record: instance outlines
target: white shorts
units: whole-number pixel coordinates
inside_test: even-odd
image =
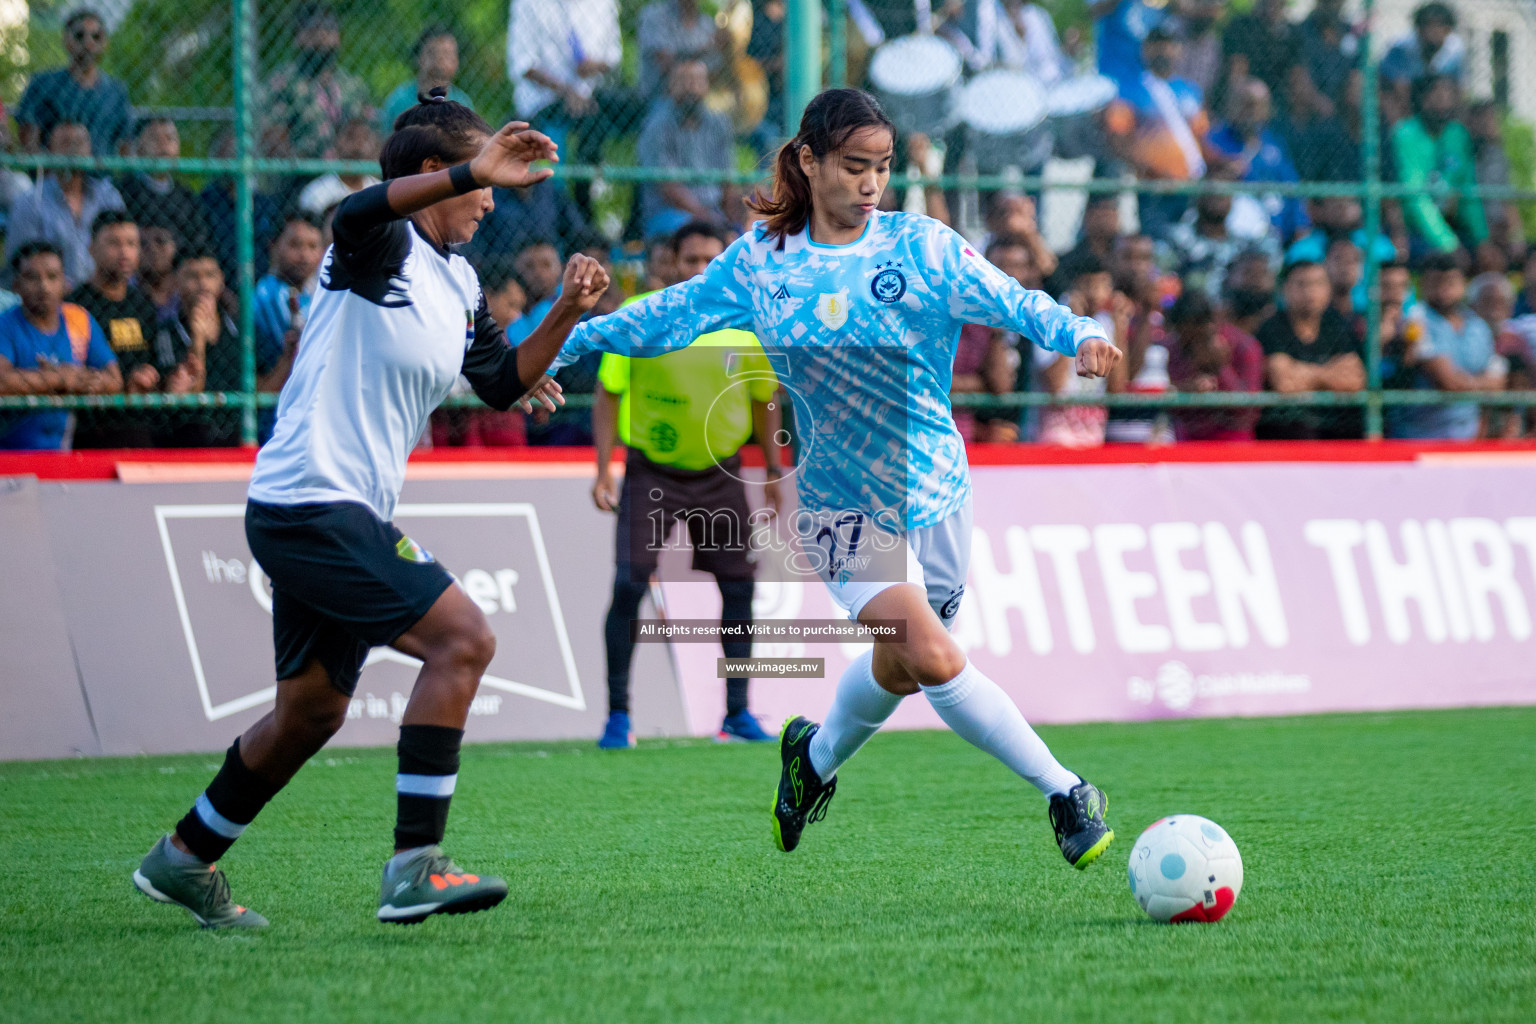
[[[807,519],[800,528],[803,548],[815,555],[811,567],[827,586],[834,602],[856,621],[866,604],[885,589],[906,582],[924,587],[931,607],[948,629],[952,626],[963,596],[968,571],[972,528],[972,503],[968,498],[964,505],[938,523],[899,535],[881,531],[866,517],[847,512],[836,514],[830,521]]]

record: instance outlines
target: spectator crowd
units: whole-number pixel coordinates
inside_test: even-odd
[[[1272,183],[1363,181],[1367,132],[1377,133],[1385,178],[1409,187],[1405,198],[1383,202],[1380,232],[1367,233],[1361,200],[1344,195],[1307,199],[1259,190],[1198,196],[1092,191],[1074,245],[1053,250],[1040,223],[1039,196],[1012,188],[980,195],[979,224],[963,224],[967,195],[917,183],[915,177],[961,166],[972,140],[954,126],[903,131],[886,204],[957,222],[1004,273],[1098,320],[1127,357],[1107,381],[1082,381],[1064,360],[1009,332],[969,325],[957,341],[954,395],[1042,392],[1079,396],[1071,406],[959,405],[956,419],[968,440],[1086,446],[1202,440],[1361,438],[1366,423],[1360,405],[1179,408],[1167,414],[1092,404],[1095,393],[1196,392],[1359,393],[1368,386],[1367,322],[1378,321],[1380,375],[1387,388],[1469,393],[1530,388],[1536,349],[1536,246],[1527,245],[1519,206],[1439,189],[1512,184],[1507,110],[1467,91],[1467,53],[1454,6],[1433,0],[1414,11],[1412,32],[1379,51],[1380,123],[1365,123],[1362,32],[1340,0],[1320,0],[1298,21],[1283,0],[1256,0],[1241,14],[1225,0],[1094,0],[1083,25],[1056,24],[1045,8],[1018,0],[848,0],[851,77],[860,85],[883,42],[920,31],[949,41],[970,72],[1025,67],[1049,85],[1095,73],[1114,85],[1076,150],[1098,179]],[[723,173],[754,166],[779,141],[784,65],[782,0],[752,0],[748,32],[693,0],[653,0],[640,8],[633,33],[622,32],[617,0],[510,0],[506,60],[513,107],[489,110],[458,86],[461,40],[448,24],[425,25],[406,55],[416,74],[378,98],[341,60],[343,24],[333,7],[306,1],[290,18],[288,56],[260,80],[258,144],[262,156],[373,162],[396,117],[434,87],[496,120],[515,115],[557,139],[568,162],[633,162],[662,172],[621,205],[595,183],[553,181],[502,191],[464,253],[479,269],[489,305],[515,344],[556,298],[563,257],[581,250],[609,263],[637,251],[595,313],[612,311],[630,294],[671,283],[672,235],[700,220],[736,233],[750,226],[743,193]],[[164,161],[164,169],[112,177],[73,169],[0,177],[6,267],[0,298],[0,395],[238,392],[245,348],[237,325],[234,179],[214,175],[199,189],[175,170],[185,126],[156,109],[134,109],[127,86],[101,68],[111,43],[104,15],[79,7],[62,25],[66,66],[34,73],[5,123],[20,150],[61,156],[128,155]],[[254,197],[257,274],[253,343],[257,390],[280,391],[297,352],[337,204],[379,179],[349,170],[312,177],[268,175]],[[0,448],[236,444],[240,435],[237,411],[181,407],[149,416],[130,411],[0,413]],[[584,410],[530,416],[459,409],[440,412],[427,443],[451,445],[590,444]],[[1533,429],[1527,411],[1459,402],[1390,407],[1386,435],[1407,438],[1521,437]],[[561,371],[567,392],[591,391],[596,366],[579,364]],[[209,156],[234,156],[234,134],[214,137]],[[1374,318],[1366,285],[1369,264],[1381,283]],[[716,174],[665,180],[666,170]]]

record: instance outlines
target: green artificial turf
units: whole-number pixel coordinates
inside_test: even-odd
[[[217,766],[212,755],[0,765],[0,1018],[10,1021],[569,1020],[971,1021],[1536,1020],[1536,708],[1043,728],[1060,758],[1108,790],[1119,840],[1090,871],[1071,871],[1055,849],[1038,794],[947,732],[881,734],[843,772],[829,815],[791,856],[773,849],[768,814],[777,761],[774,748],[662,742],[628,752],[600,752],[585,743],[467,748],[447,845],[467,869],[508,876],[513,894],[495,911],[404,928],[375,923],[378,872],[390,840],[394,759],[388,750],[334,751],[310,764],[224,860],[237,897],[274,920],[264,934],[201,933],[182,910],[151,903],[133,890],[128,876],[155,836],[178,818]],[[1167,812],[1201,812],[1228,828],[1245,856],[1246,886],[1228,919],[1214,925],[1156,925],[1143,917],[1126,888],[1125,858],[1140,829]]]

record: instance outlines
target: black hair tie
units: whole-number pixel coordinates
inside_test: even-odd
[[[444,103],[449,102],[448,89],[444,87],[434,87],[430,92],[425,95],[418,93],[418,103],[423,105],[431,103]]]

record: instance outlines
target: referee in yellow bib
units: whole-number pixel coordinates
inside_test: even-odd
[[[648,359],[605,354],[600,364],[593,416],[598,475],[591,494],[598,509],[617,513],[616,572],[605,628],[610,713],[599,746],[608,750],[635,746],[629,706],[630,676],[634,642],[630,631],[663,549],[679,519],[685,525],[693,552],[693,569],[713,573],[722,595],[722,622],[751,622],[755,566],[750,554],[750,511],[741,474],[740,448],[755,437],[766,463],[765,497],[776,514],[781,500],[779,450],[774,441],[781,420],[773,398],[778,384],[754,334],[740,330],[724,330],[700,336],[690,346]],[[730,239],[714,224],[692,221],[674,235],[675,283],[697,276],[727,245]],[[723,741],[772,741],[748,709],[748,679],[726,679],[726,714],[716,739]],[[621,493],[609,465],[616,437],[628,449]],[[723,641],[726,658],[748,658],[751,640]]]

